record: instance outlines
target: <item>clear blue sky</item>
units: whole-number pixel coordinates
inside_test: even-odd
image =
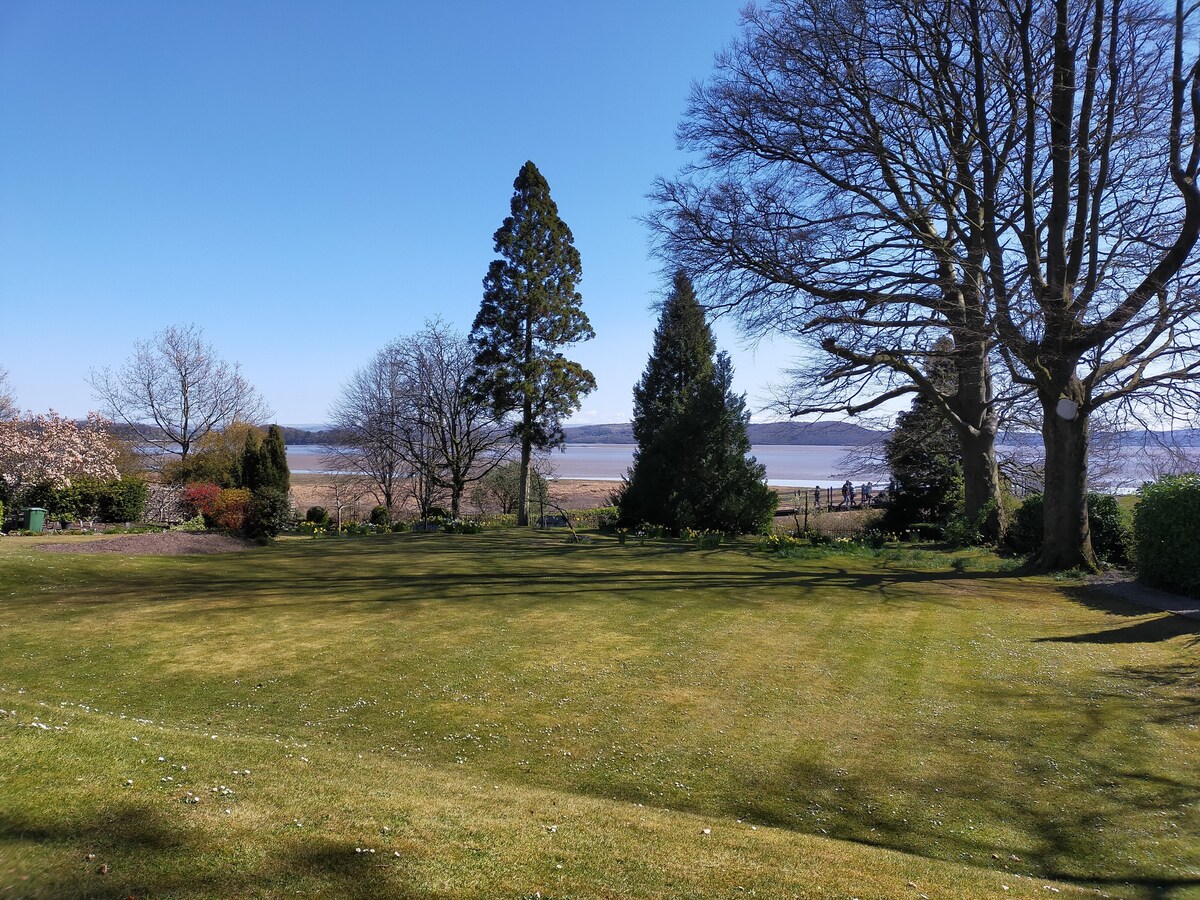
[[[495,230],[507,213],[513,180],[526,158],[540,167],[583,256],[583,302],[598,336],[569,353],[595,372],[599,386],[574,423],[627,421],[632,387],[647,359],[655,317],[650,305],[663,289],[640,217],[654,177],[673,173],[683,161],[673,137],[692,81],[708,75],[714,55],[735,36],[741,0],[602,0],[498,3],[303,2],[2,0],[0,14],[0,350],[21,407],[80,415],[95,405],[85,378],[90,369],[123,362],[135,341],[169,324],[199,323],[222,356],[239,362],[283,423],[320,423],[346,377],[389,339],[415,330],[435,313],[467,331],[478,306]],[[756,406],[795,351],[783,343],[743,350],[731,328],[718,326],[718,340],[734,354],[738,386]]]

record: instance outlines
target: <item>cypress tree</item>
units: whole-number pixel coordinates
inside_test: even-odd
[[[256,430],[252,429],[247,431],[241,459],[239,478],[240,486],[253,491],[261,484],[263,472],[262,439]]]
[[[260,449],[260,458],[262,486],[272,488],[286,493],[290,487],[290,470],[287,463],[286,448],[282,432],[278,425],[271,425]]]
[[[559,216],[547,182],[532,162],[526,162],[515,180],[509,215],[494,235],[494,249],[501,256],[491,263],[484,281],[484,296],[470,335],[475,351],[475,370],[471,380],[474,389],[489,400],[497,419],[516,414],[512,431],[521,446],[518,510],[518,524],[528,524],[528,476],[532,451],[562,445],[562,420],[580,407],[581,397],[595,389],[595,377],[578,363],[564,358],[558,348],[595,336],[575,288],[581,277],[581,261],[570,230]]]
[[[664,525],[677,533],[685,528],[720,530],[731,534],[763,530],[774,513],[778,498],[765,483],[765,468],[747,455],[751,448],[746,429],[749,418],[743,398],[732,391],[732,366],[726,353],[716,353],[716,344],[688,277],[680,271],[663,306],[651,357],[635,390],[634,431],[638,443],[633,466],[616,498],[623,523],[649,522]]]

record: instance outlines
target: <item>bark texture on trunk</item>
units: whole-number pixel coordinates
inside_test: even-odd
[[[983,535],[990,540],[998,541],[1002,538],[1007,525],[995,446],[995,434],[993,430],[982,431],[961,429],[958,432],[962,456],[964,497],[964,514],[970,521],[979,523]]]
[[[1099,566],[1091,544],[1087,500],[1088,415],[1081,408],[1075,409],[1075,401],[1066,401],[1060,409],[1060,397],[1049,398],[1043,395],[1043,438],[1045,453],[1044,532],[1042,549],[1037,561],[1038,568],[1047,571],[1075,568],[1097,571]],[[1074,418],[1067,417],[1074,410]]]
[[[528,486],[531,462],[532,446],[528,437],[523,436],[521,442],[520,475],[517,506],[517,525],[522,527],[529,525],[528,508]]]
[[[1002,538],[1007,525],[995,448],[998,423],[993,401],[988,346],[978,335],[986,333],[980,322],[974,322],[973,328],[956,331],[954,335],[954,348],[956,387],[952,405],[960,420],[956,425],[963,460],[964,513],[968,520],[979,524],[985,538],[997,541]]]

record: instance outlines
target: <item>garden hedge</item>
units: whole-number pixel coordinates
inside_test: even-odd
[[[1175,592],[1200,597],[1200,479],[1200,474],[1167,476],[1154,483],[1143,485],[1141,499],[1135,511],[1135,529],[1139,580]]]

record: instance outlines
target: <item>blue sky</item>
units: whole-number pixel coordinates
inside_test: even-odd
[[[583,300],[598,337],[568,353],[594,371],[600,388],[586,399],[575,423],[627,421],[632,387],[646,362],[662,283],[641,222],[652,180],[684,163],[673,137],[693,79],[702,79],[737,29],[740,0],[467,3],[164,2],[3,0],[0,13],[0,352],[21,407],[80,416],[95,404],[85,379],[90,369],[123,362],[135,341],[169,324],[199,323],[222,356],[239,362],[283,423],[320,423],[344,380],[389,339],[415,330],[436,314],[466,331],[477,311],[494,232],[507,212],[514,177],[526,158],[540,167],[583,256]],[[730,327],[718,324],[718,340],[734,354],[738,386],[759,406],[795,350],[782,342],[747,350]]]

